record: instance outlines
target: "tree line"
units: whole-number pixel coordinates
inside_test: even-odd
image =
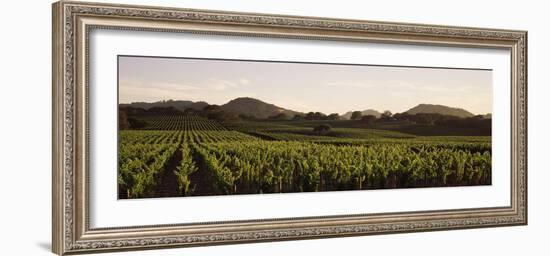
[[[460,117],[435,113],[424,113],[410,114],[405,112],[394,114],[387,110],[378,117],[373,115],[363,115],[361,111],[352,111],[350,120],[360,121],[368,125],[374,124],[378,122],[405,121],[419,125],[440,126],[460,128],[473,128],[485,131],[490,133],[491,127],[491,117],[481,115],[477,115],[472,117]],[[199,110],[191,108],[183,110],[172,107],[154,107],[147,109],[132,107],[119,107],[119,125],[120,129],[125,129],[142,128],[147,126],[147,122],[134,116],[183,115],[190,115],[203,117],[212,120],[220,122],[246,120],[261,120],[254,117],[241,114],[236,114],[225,110],[221,107],[217,105],[209,105]],[[342,120],[345,119],[337,113],[327,115],[321,112],[308,112],[308,113],[291,116],[285,113],[281,113],[268,117],[268,120]]]

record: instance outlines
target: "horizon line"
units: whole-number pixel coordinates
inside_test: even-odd
[[[252,97],[248,97],[238,97],[227,102],[223,104],[217,105],[219,104],[211,104],[204,100],[195,101],[189,100],[174,99],[160,100],[152,102],[145,101],[123,102],[118,102],[118,105],[123,104],[127,104],[144,103],[149,104],[162,102],[173,101],[188,101],[194,103],[203,102],[209,105],[216,105],[221,106],[226,104],[236,99],[243,98],[248,98],[257,100],[263,102],[263,103],[272,105],[286,110],[305,114],[311,112],[317,112],[328,115],[335,113],[341,116],[354,111],[361,111],[361,112],[369,110],[373,110],[379,112],[381,115],[385,111],[389,111],[393,114],[398,113],[403,113],[417,106],[422,105],[427,105],[442,106],[455,109],[460,109],[468,112],[474,115],[474,116],[479,115],[483,115],[492,114],[492,112],[484,113],[480,113],[476,114],[464,108],[460,107],[429,103],[419,103],[409,108],[405,111],[401,112],[395,112],[391,110],[387,109],[381,111],[373,108],[367,108],[360,110],[349,110],[341,114],[337,112],[326,113],[319,111],[298,111],[279,106],[269,102],[259,99]]]

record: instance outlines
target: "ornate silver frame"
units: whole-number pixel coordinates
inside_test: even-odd
[[[53,192],[53,251],[60,255],[77,253],[206,245],[347,236],[505,226],[527,224],[527,31],[520,31],[411,24],[245,13],[138,6],[118,5],[61,1],[53,4]],[[87,168],[87,102],[88,32],[94,29],[112,29],[219,34],[261,37],[272,37],[433,45],[446,45],[468,47],[509,49],[511,53],[511,80],[512,104],[511,141],[512,145],[511,160],[511,206],[505,207],[409,212],[241,221],[100,229],[90,229],[88,221]]]

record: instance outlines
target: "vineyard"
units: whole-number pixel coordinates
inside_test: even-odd
[[[140,130],[123,130],[119,132],[119,171],[118,176],[119,198],[141,198],[165,196],[188,196],[304,192],[446,186],[491,185],[491,146],[490,137],[422,137],[368,129],[342,128],[333,136],[313,135],[303,132],[301,127],[277,127],[261,124],[263,128],[245,129],[224,125],[201,117],[181,115],[176,116],[146,117],[148,126]]]
[[[212,131],[221,130],[228,130],[219,124],[219,123],[208,120],[208,119],[196,116],[182,115],[169,115],[165,116],[156,116],[141,118],[151,125],[145,128],[148,130],[214,130]]]

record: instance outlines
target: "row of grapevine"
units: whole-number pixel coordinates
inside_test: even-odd
[[[172,131],[168,132],[164,131],[151,131],[133,130],[129,130],[120,133],[119,143],[122,145],[129,144],[157,144],[178,143],[181,139],[184,134],[184,131]]]
[[[221,130],[215,131],[204,130],[154,131],[121,131],[119,147],[119,193],[128,198],[152,197],[159,182],[159,175],[164,172],[174,172],[178,186],[176,194],[180,196],[197,195],[197,186],[209,186],[217,194],[235,194],[347,190],[385,188],[449,186],[491,184],[491,152],[490,143],[482,142],[454,142],[419,140],[382,139],[372,140],[360,140],[332,139],[313,141],[284,141],[282,137],[268,141],[236,131]],[[212,177],[211,184],[197,184],[196,175],[207,175]],[[168,159],[179,159],[181,153],[181,158],[173,170],[166,169]]]
[[[157,184],[158,177],[162,172],[167,161],[174,153],[177,148],[177,144],[140,144],[142,145],[137,145],[121,147],[121,152],[128,152],[133,150],[139,153],[132,156],[121,154],[119,156],[119,169],[118,178],[119,190],[126,194],[119,195],[122,197],[131,198],[149,197],[152,194]]]
[[[365,146],[385,144],[407,145],[411,147],[424,146],[428,146],[432,148],[449,148],[482,153],[487,151],[491,152],[491,142],[477,138],[471,138],[469,142],[468,140],[463,138],[445,138],[437,139],[421,137],[412,139],[399,139],[387,138],[365,139],[343,138],[324,136],[305,135],[301,134],[293,133],[258,132],[257,132],[250,132],[250,134],[259,138],[263,138],[264,140],[309,142],[320,144],[344,146],[346,145],[353,146]]]
[[[198,170],[197,166],[193,159],[192,153],[188,143],[189,138],[189,134],[186,132],[184,137],[183,142],[180,147],[180,150],[182,155],[182,159],[178,165],[176,170],[174,172],[177,178],[178,188],[177,195],[182,196],[188,196],[193,194],[194,188],[191,183],[190,175]]]
[[[219,131],[215,132],[207,131],[190,131],[188,133],[192,140],[198,143],[206,143],[223,142],[232,141],[230,142],[253,141],[259,141],[259,139],[255,137],[235,131]]]
[[[154,197],[156,189],[159,185],[159,178],[163,172],[174,172],[178,187],[174,193],[183,196],[187,196],[193,193],[195,184],[192,184],[190,176],[199,169],[194,160],[190,145],[192,143],[208,143],[224,141],[254,141],[259,139],[254,137],[234,131],[229,131],[225,130],[215,131],[196,130],[190,131],[160,131],[138,130],[120,131],[119,152],[119,170],[118,174],[119,198],[131,198]],[[167,170],[168,161],[173,158],[174,154],[181,154],[181,160],[178,162],[175,170]]]
[[[208,163],[208,171],[215,174],[219,189],[227,194],[242,193],[254,193],[320,191],[385,188],[422,187],[491,184],[491,154],[487,151],[483,153],[462,150],[422,146],[414,148],[404,145],[338,146],[296,142],[249,142],[243,143],[223,142],[203,145],[197,148]]]
[[[215,121],[210,120],[199,116],[189,115],[166,115],[168,116],[148,117],[143,117],[141,118],[149,124],[144,129],[151,130],[185,130],[189,131],[194,130],[217,131],[228,130],[220,124]]]

